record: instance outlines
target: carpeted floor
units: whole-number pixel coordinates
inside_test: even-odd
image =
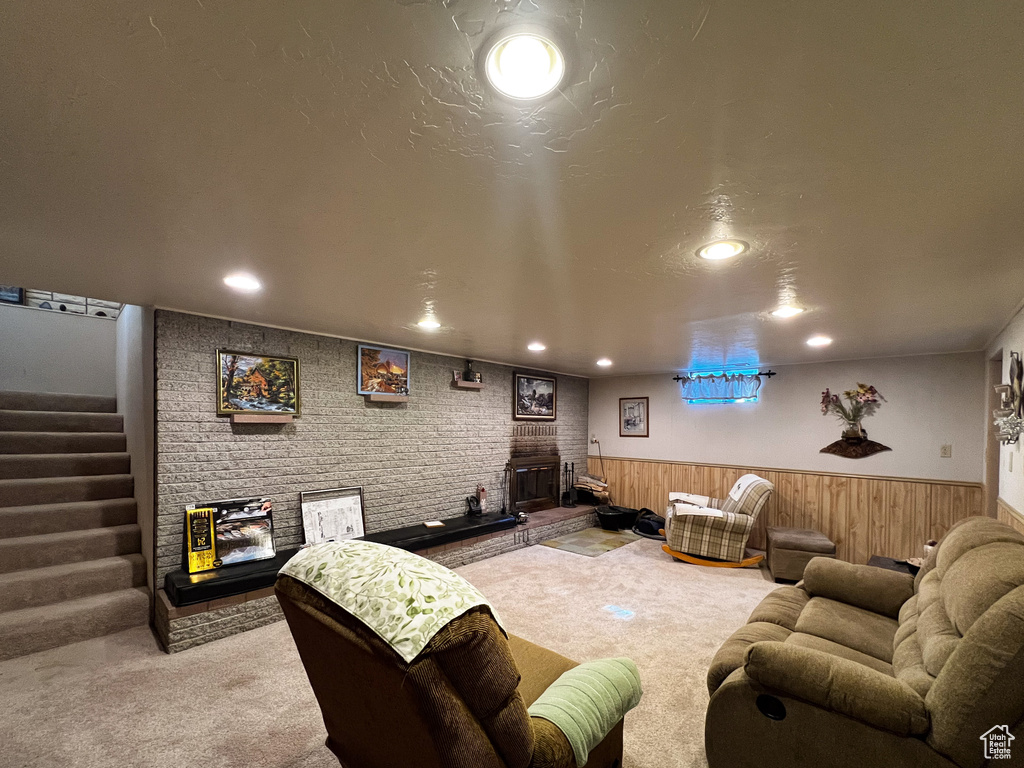
[[[171,656],[161,653],[147,629],[141,628],[0,663],[0,699],[5,705],[0,724],[0,768],[179,768],[184,765],[205,765],[220,768],[336,768],[337,763],[323,745],[322,721],[284,621]],[[643,539],[592,559],[538,545],[457,569],[493,601],[508,630],[578,660],[625,654],[638,662],[645,691],[643,702],[626,719],[624,768],[690,768],[703,765],[703,714],[708,700],[703,678],[714,651],[773,587],[757,570],[708,569],[674,562],[660,550],[660,542]]]

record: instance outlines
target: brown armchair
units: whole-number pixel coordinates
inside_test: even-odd
[[[578,665],[573,661],[514,636],[506,637],[485,605],[474,607],[446,624],[409,663],[359,619],[304,582],[282,573],[276,582],[276,592],[323,715],[327,733],[326,744],[346,768],[394,768],[405,765],[420,768],[572,768],[577,764],[570,743],[559,729],[547,720],[529,716],[526,709],[564,672]],[[586,765],[595,768],[618,768],[621,762],[623,724],[621,720],[590,753]]]

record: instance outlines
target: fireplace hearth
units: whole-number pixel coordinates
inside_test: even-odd
[[[510,487],[510,509],[512,513],[533,512],[560,507],[560,456],[545,456],[519,457],[510,459],[511,476]]]

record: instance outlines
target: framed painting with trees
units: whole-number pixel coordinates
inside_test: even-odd
[[[289,414],[300,416],[299,365],[298,359],[287,357],[275,357],[221,350],[217,351],[218,389],[217,415],[228,415],[240,413]]]

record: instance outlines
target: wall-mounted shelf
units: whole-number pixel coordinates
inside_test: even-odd
[[[457,388],[475,390],[480,390],[484,387],[482,382],[471,382],[460,380],[454,380],[452,383],[453,387]]]
[[[231,415],[231,424],[281,424],[292,423],[294,418],[294,414],[259,414],[237,413]]]
[[[408,402],[409,398],[407,395],[375,394],[366,395],[368,402],[389,403],[403,403]]]

